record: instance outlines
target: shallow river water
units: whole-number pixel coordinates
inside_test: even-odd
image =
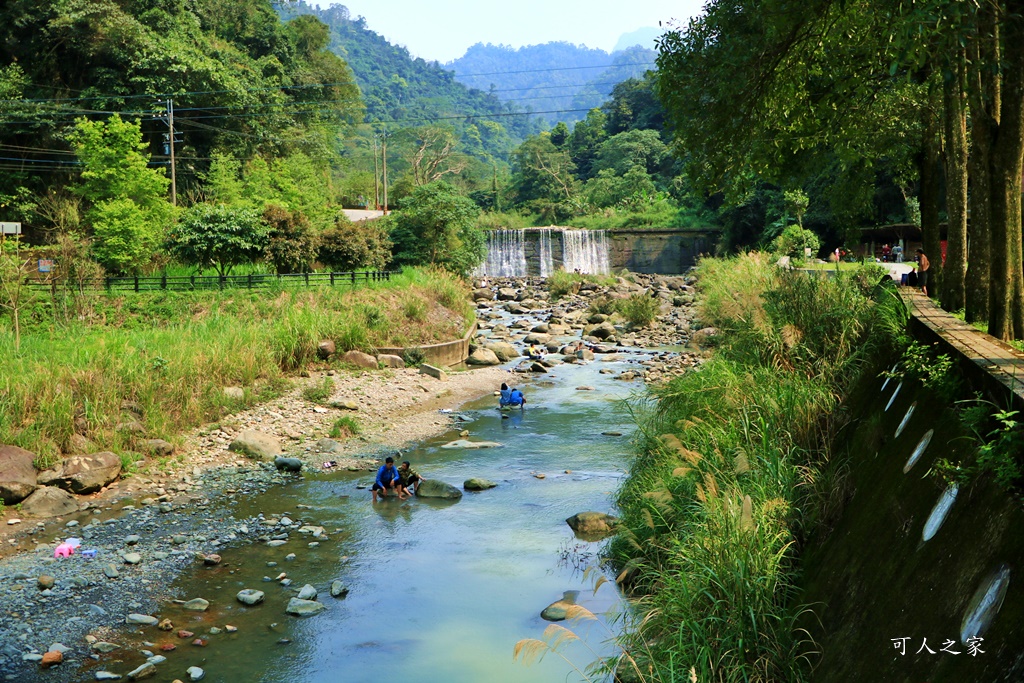
[[[325,526],[331,540],[308,549],[309,538],[297,533],[282,547],[255,546],[225,551],[223,565],[186,574],[172,589],[177,598],[203,597],[212,603],[209,612],[198,615],[175,611],[174,624],[203,636],[211,626],[238,625],[238,633],[213,635],[207,648],[194,647],[168,633],[160,636],[179,645],[152,680],[188,679],[185,669],[196,664],[206,670],[206,682],[254,681],[307,683],[414,680],[418,683],[495,682],[555,682],[583,680],[573,667],[583,668],[612,649],[609,640],[617,627],[605,616],[623,607],[612,581],[592,591],[595,575],[584,577],[579,567],[597,563],[600,544],[577,541],[564,519],[585,510],[613,512],[613,496],[624,474],[632,426],[621,400],[643,386],[598,374],[601,368],[623,369],[623,363],[594,362],[585,366],[561,366],[526,388],[528,407],[503,420],[491,396],[463,407],[472,439],[502,442],[501,449],[445,450],[439,446],[459,436],[454,431],[403,454],[422,474],[460,487],[465,479],[479,476],[497,482],[499,487],[479,493],[468,492],[456,503],[390,499],[372,506],[369,490],[356,487],[373,481],[370,472],[311,475],[239,505],[238,517],[261,513]],[[530,667],[512,659],[514,644],[523,638],[540,638],[547,624],[538,613],[568,590],[580,590],[579,604],[602,616],[598,622],[566,624],[585,639],[562,650],[569,662],[552,653]],[[314,585],[327,610],[302,620],[283,613],[288,600],[306,583]],[[233,598],[243,587],[266,591],[265,604],[246,608]],[[330,598],[329,585],[339,578],[351,589],[344,599]],[[295,582],[288,589],[263,579],[284,571]],[[603,431],[622,431],[624,436],[602,436]],[[576,391],[581,384],[595,387],[593,391]]]

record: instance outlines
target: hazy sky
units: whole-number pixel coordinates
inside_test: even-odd
[[[382,35],[395,44],[404,45],[415,57],[446,62],[462,56],[468,47],[478,42],[510,45],[516,47],[553,41],[565,41],[611,51],[620,35],[647,26],[658,26],[658,21],[684,20],[700,12],[705,0],[346,0],[336,3],[326,0],[313,0],[316,5],[345,4],[353,17],[364,16],[370,29]]]

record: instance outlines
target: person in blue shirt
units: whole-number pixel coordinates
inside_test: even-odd
[[[509,405],[521,408],[525,406],[525,397],[521,391],[517,388],[511,390]]]
[[[378,491],[382,500],[388,496],[388,490],[395,491],[401,500],[405,498],[398,486],[400,477],[394,465],[394,460],[390,455],[385,459],[385,464],[379,468],[375,481],[372,487],[372,499],[375,504],[378,499]]]
[[[500,393],[499,406],[502,407],[510,405],[511,400],[511,396],[512,390],[508,387],[506,383],[501,383]]]

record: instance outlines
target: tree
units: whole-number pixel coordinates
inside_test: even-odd
[[[184,264],[196,266],[200,269],[214,268],[220,276],[227,276],[234,266],[257,261],[264,255],[268,242],[269,227],[254,209],[242,207],[234,208],[221,205],[199,204],[189,209],[171,232],[166,245],[168,252]]]
[[[280,206],[271,204],[265,207],[262,218],[268,229],[266,256],[278,274],[311,271],[319,246],[319,236],[313,229],[305,215],[298,211],[292,212]]]
[[[334,227],[322,233],[318,260],[332,270],[347,271],[364,269],[369,270],[383,270],[391,257],[392,243],[388,235],[385,224],[378,220],[354,223],[341,216]]]
[[[607,138],[606,125],[606,115],[599,109],[591,109],[585,119],[576,123],[569,141],[569,153],[581,179],[585,180],[591,177],[595,171],[592,167],[601,144]]]
[[[401,134],[405,141],[404,145],[408,150],[407,155],[415,185],[420,186],[439,180],[448,174],[460,174],[466,167],[469,161],[464,157],[457,155],[456,148],[459,140],[451,128],[431,125],[408,129]]]
[[[104,122],[79,118],[71,140],[82,166],[81,181],[73,190],[92,205],[85,215],[95,234],[94,248],[97,258],[106,268],[119,272],[137,272],[147,264],[173,218],[173,208],[166,197],[169,181],[161,171],[149,168],[139,122],[124,121],[116,113]]]
[[[607,139],[599,146],[592,167],[596,173],[609,168],[619,175],[623,175],[636,165],[649,174],[664,172],[666,163],[669,159],[668,150],[656,130],[647,130],[631,130],[617,134]]]
[[[466,277],[481,262],[486,254],[486,240],[482,231],[474,225],[480,209],[448,183],[438,181],[415,189],[410,196],[401,201],[399,210],[395,215],[391,238],[394,244],[394,262],[399,265],[437,265]]]
[[[31,254],[25,255],[20,249],[20,242],[17,238],[0,242],[0,307],[8,310],[11,314],[14,337],[14,347],[16,352],[20,351],[20,315],[28,294],[27,279],[32,269],[32,259]]]

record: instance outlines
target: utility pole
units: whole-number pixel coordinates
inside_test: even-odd
[[[171,195],[172,205],[176,205],[176,173],[175,150],[176,137],[174,129],[174,119],[173,100],[169,98],[164,103],[166,107],[166,117],[162,116],[155,117],[169,125],[169,134],[164,134],[165,144],[165,154],[169,154],[170,159],[171,177]]]
[[[380,176],[378,160],[377,136],[374,133],[373,140],[373,147],[375,171],[374,177],[375,183],[375,199],[374,206],[375,210],[380,210],[380,190],[379,186],[380,180]]]
[[[386,151],[388,134],[385,127],[382,136],[382,154],[383,176],[383,211],[384,215],[388,215],[388,185],[387,174]]]
[[[170,153],[171,175],[171,191],[172,205],[176,207],[176,174],[175,151],[175,145],[173,100],[169,97],[167,101],[169,130],[170,136]]]

